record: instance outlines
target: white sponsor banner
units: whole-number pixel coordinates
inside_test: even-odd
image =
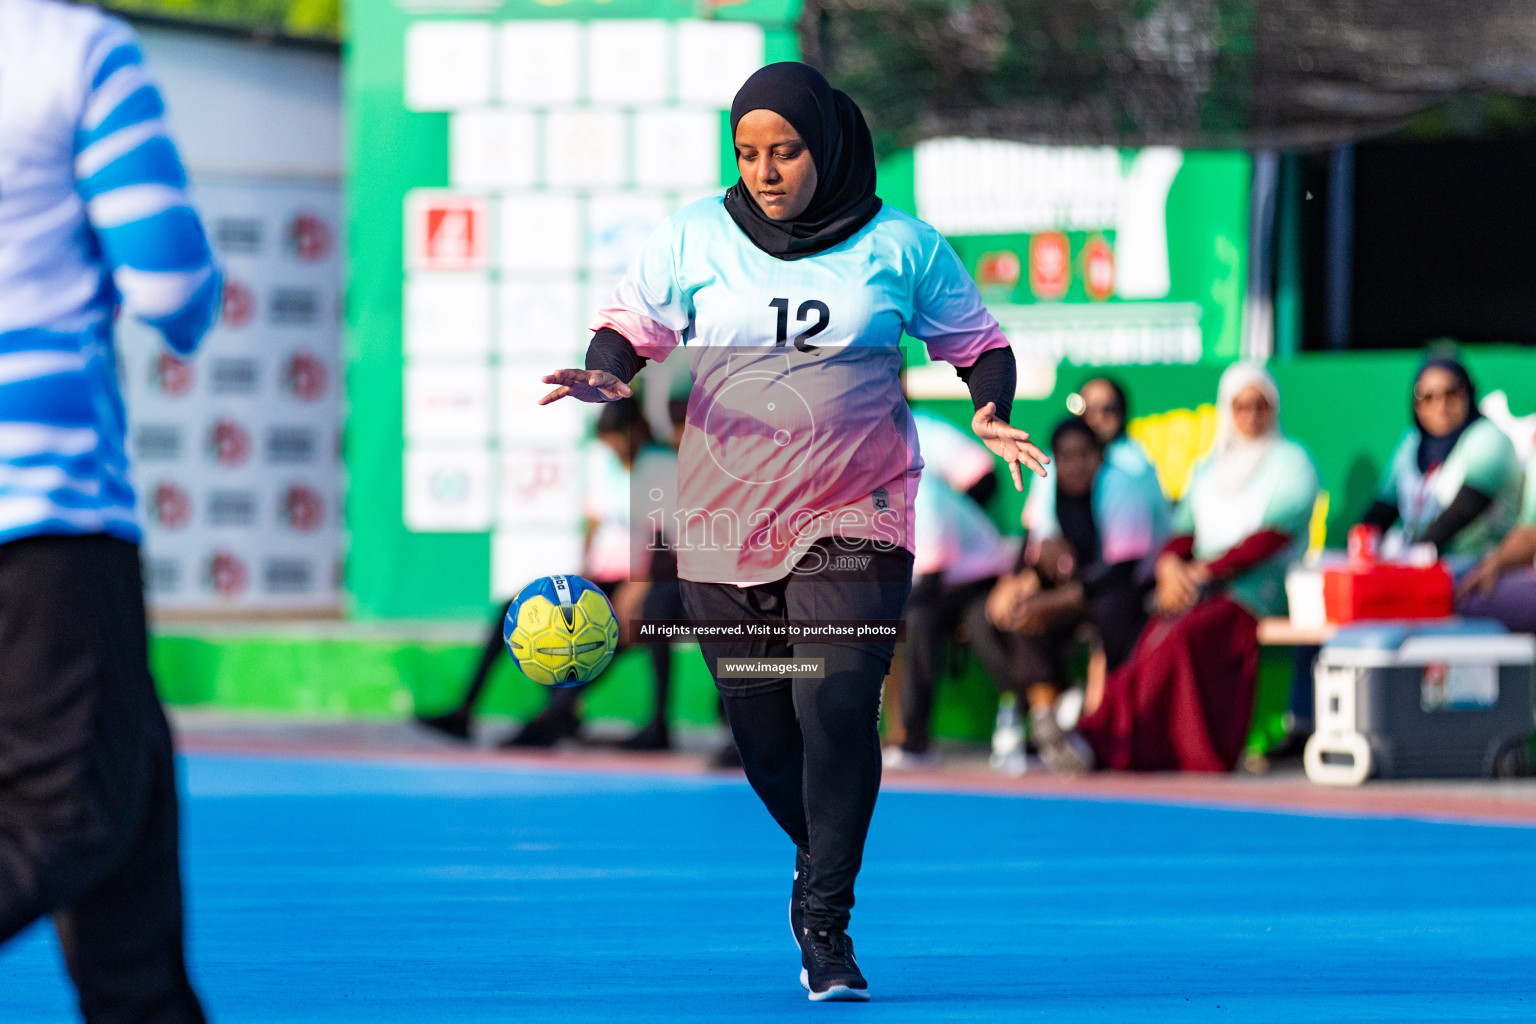
[[[489,353],[492,343],[493,287],[488,277],[477,274],[413,276],[405,285],[404,349],[408,357],[483,356]]]
[[[491,533],[492,580],[490,585],[494,599],[508,600],[525,585],[542,576],[573,573],[573,568],[582,564],[582,533],[577,529],[567,526],[559,528],[520,527],[498,528]]]
[[[405,519],[408,529],[420,532],[479,532],[490,528],[492,520],[492,455],[489,447],[413,445],[406,448],[404,465]]]
[[[577,572],[582,562],[583,479],[576,468],[600,408],[568,398],[542,407],[538,400],[554,388],[540,378],[559,368],[582,367],[593,320],[646,242],[671,213],[697,198],[719,195],[729,156],[721,126],[735,91],[764,62],[765,34],[760,25],[696,19],[467,19],[408,38],[406,58],[409,102],[416,109],[448,112],[447,187],[411,190],[404,207],[405,277],[402,377],[405,524],[412,532],[491,532],[494,592],[503,597],[538,575]],[[667,428],[665,383],[647,412]],[[453,47],[463,47],[465,66],[451,67]]]
[[[546,105],[575,102],[581,95],[582,26],[577,21],[563,20],[543,21],[508,21],[501,24],[499,65],[500,75],[500,100],[507,105]]]
[[[419,111],[444,111],[471,104],[490,102],[493,97],[496,41],[493,26],[487,21],[464,20],[460,21],[424,21],[413,24],[407,29],[405,91],[407,109]]]
[[[581,485],[578,456],[574,448],[513,447],[509,444],[501,449],[498,479],[497,520],[499,527],[532,527],[569,528],[573,519],[572,511],[581,507]]]
[[[491,429],[491,381],[480,362],[467,359],[423,359],[408,362],[405,374],[405,434],[407,441],[430,441],[482,443],[488,439]]]
[[[763,65],[765,39],[762,27],[754,24],[692,20],[679,23],[677,43],[678,100],[728,109],[736,93],[748,77]]]
[[[209,179],[198,183],[198,208],[227,277],[222,318],[194,356],[184,359],[169,352],[153,330],[124,317],[116,332],[119,372],[129,419],[128,444],[141,521],[145,529],[144,564],[149,601],[158,614],[240,614],[254,611],[333,612],[340,609],[341,509],[340,194],[336,186]]]

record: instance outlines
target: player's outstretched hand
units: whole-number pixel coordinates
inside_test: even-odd
[[[542,378],[543,383],[560,385],[539,400],[538,404],[543,406],[568,396],[590,403],[603,403],[633,396],[632,389],[624,382],[614,375],[605,371],[572,368],[559,370]]]
[[[1030,434],[1012,426],[995,415],[996,404],[990,401],[976,411],[972,423],[973,431],[993,453],[1007,461],[1016,490],[1024,491],[1020,465],[1027,465],[1033,473],[1041,477],[1047,476],[1044,467],[1050,460],[1038,447],[1028,442]]]

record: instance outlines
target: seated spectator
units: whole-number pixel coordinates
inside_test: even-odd
[[[1316,470],[1306,452],[1279,431],[1279,391],[1270,375],[1258,365],[1239,363],[1228,368],[1219,383],[1217,435],[1212,453],[1196,465],[1174,521],[1175,535],[1164,547],[1156,565],[1156,616],[1143,630],[1128,661],[1107,677],[1102,702],[1082,718],[1077,731],[1089,743],[1098,765],[1111,769],[1228,771],[1237,763],[1249,730],[1258,660],[1257,618],[1283,613],[1285,568],[1303,545],[1319,488]]]
[[[1088,425],[1103,446],[1105,462],[1116,467],[1129,479],[1147,491],[1148,500],[1165,498],[1155,468],[1142,445],[1127,434],[1129,403],[1123,387],[1111,377],[1097,377],[1086,381],[1068,401],[1068,408]],[[1032,479],[1024,516],[1026,528],[1033,521],[1037,526],[1054,522],[1055,486],[1037,477]],[[1159,529],[1166,532],[1166,500],[1158,500],[1160,510]]]
[[[1519,509],[1523,474],[1513,445],[1503,432],[1479,412],[1473,382],[1462,364],[1448,357],[1432,357],[1426,361],[1415,379],[1412,400],[1413,425],[1395,451],[1374,502],[1362,520],[1387,532],[1381,550],[1394,556],[1410,545],[1430,543],[1455,571],[1464,570],[1497,546],[1515,522]]]
[[[1051,490],[1051,518],[1041,521],[1026,517],[1027,542],[1017,570],[999,581],[989,597],[987,609],[991,626],[1007,632],[1008,670],[995,676],[1001,688],[1011,690],[1029,707],[1031,731],[1039,756],[1051,770],[1082,770],[1090,766],[1089,754],[1058,726],[1054,707],[1067,683],[1066,658],[1079,627],[1088,622],[1096,628],[1110,669],[1126,659],[1145,620],[1146,585],[1138,578],[1137,568],[1165,538],[1166,503],[1160,490],[1108,460],[1100,437],[1083,418],[1062,420],[1052,433],[1050,477],[1035,481],[1031,490]]]
[[[1462,616],[1495,619],[1513,632],[1536,633],[1536,525],[1536,455],[1526,465],[1524,494],[1518,522],[1505,536],[1502,542],[1458,582],[1456,612]]]
[[[911,419],[919,437],[919,451],[924,463],[924,473],[928,475],[939,474],[952,489],[968,497],[983,509],[996,493],[998,482],[994,455],[985,446],[977,442],[975,435],[932,413],[919,409],[911,412]]]
[[[1129,400],[1122,386],[1115,379],[1108,377],[1096,377],[1084,383],[1076,393],[1082,405],[1078,413],[1104,445],[1106,462],[1116,466],[1133,478],[1151,477],[1156,480],[1156,470],[1140,443],[1129,437],[1127,430],[1129,419]]]
[[[900,704],[904,735],[901,744],[885,750],[884,763],[891,768],[922,767],[935,761],[930,751],[930,723],[938,668],[945,663],[957,627],[965,625],[971,646],[993,677],[1008,671],[1010,654],[997,631],[988,626],[985,615],[986,598],[997,579],[1016,561],[1017,542],[1003,537],[978,503],[952,486],[943,472],[924,472],[914,504],[914,544],[913,585],[906,609],[905,669],[900,681]],[[927,435],[922,436],[926,461]]]

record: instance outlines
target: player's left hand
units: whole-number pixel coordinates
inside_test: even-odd
[[[1050,460],[1038,447],[1028,442],[1030,434],[1012,426],[995,415],[996,408],[995,403],[989,402],[977,410],[972,421],[973,431],[993,453],[1007,461],[1016,490],[1023,492],[1024,488],[1020,465],[1027,465],[1032,472],[1043,478],[1047,475],[1044,467]]]

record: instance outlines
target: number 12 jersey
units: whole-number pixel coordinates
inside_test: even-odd
[[[756,584],[783,578],[815,540],[831,535],[875,539],[913,549],[911,512],[922,462],[900,382],[902,333],[924,341],[930,357],[964,368],[987,350],[1009,345],[954,250],[932,226],[886,205],[860,231],[832,248],[798,260],[780,260],[758,249],[732,220],[718,196],[683,207],[653,234],[591,326],[612,328],[625,336],[641,357],[663,360],[681,344],[690,355],[693,384],[679,459],[675,536],[680,577],[696,581]]]

